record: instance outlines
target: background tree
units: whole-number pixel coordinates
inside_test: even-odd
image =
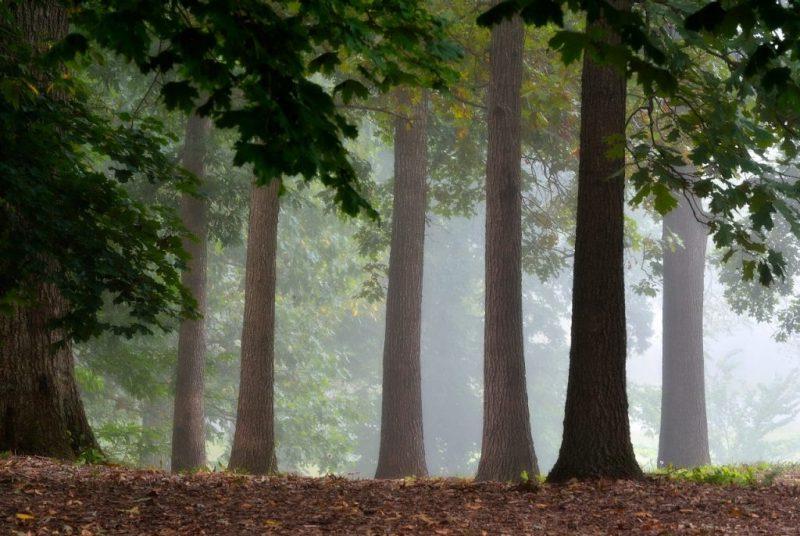
[[[420,372],[420,328],[421,322],[424,245],[427,206],[428,100],[424,92],[415,103],[407,90],[400,90],[398,99],[403,115],[396,118],[394,132],[394,177],[391,239],[386,300],[386,330],[384,343],[381,436],[376,478],[395,478],[427,475],[423,437],[421,377]]]
[[[245,307],[242,334],[242,352],[238,407],[236,415],[236,425],[229,465],[230,470],[240,470],[255,474],[271,474],[277,470],[274,434],[274,350],[276,266],[280,179],[274,179],[267,187],[252,186],[247,245],[247,259],[245,289]]]
[[[205,450],[205,414],[203,402],[204,390],[204,369],[206,356],[207,274],[208,212],[206,198],[185,194],[181,198],[181,220],[192,236],[184,240],[183,248],[190,257],[182,277],[182,283],[191,293],[197,304],[198,319],[184,319],[179,326],[178,349],[178,359],[173,424],[171,467],[173,471],[181,471],[204,466],[206,461]],[[209,120],[192,115],[187,119],[182,156],[183,166],[201,180],[204,174],[206,147],[210,125]]]
[[[79,2],[71,4],[71,15],[80,30],[61,41],[50,59],[72,58],[88,48],[90,39],[136,63],[143,72],[169,73],[175,77],[159,87],[168,107],[190,109],[200,89],[209,96],[197,113],[212,117],[221,126],[238,127],[237,164],[252,163],[262,183],[283,172],[318,178],[336,190],[336,201],[350,214],[369,208],[355,189],[355,174],[341,139],[355,136],[355,130],[336,109],[332,96],[339,93],[346,101],[367,91],[364,83],[349,78],[330,91],[309,80],[311,73],[329,71],[341,61],[334,51],[315,56],[314,45],[324,42],[337,52],[346,44],[350,50],[361,49],[363,81],[386,90],[402,80],[425,78],[431,84],[440,83],[448,71],[440,64],[432,69],[431,59],[455,57],[458,52],[440,39],[441,23],[414,2],[394,4],[399,9],[356,9],[350,24],[341,25],[339,6],[303,6],[297,16],[279,15],[259,1],[232,13],[226,3],[136,6],[133,10],[128,4]],[[8,313],[21,301],[40,302],[43,297],[30,290],[29,279],[54,283],[68,307],[50,308],[68,331],[63,338],[89,338],[109,328],[126,335],[149,331],[151,325],[168,328],[168,318],[192,313],[192,298],[180,284],[178,271],[186,257],[181,250],[177,222],[169,212],[148,212],[143,205],[131,204],[121,187],[91,167],[85,154],[77,154],[76,148],[90,147],[95,153],[121,164],[110,169],[116,181],[125,182],[138,172],[160,182],[177,174],[159,151],[161,139],[142,136],[134,127],[112,129],[73,99],[60,104],[57,113],[47,92],[29,91],[24,60],[32,58],[13,29],[14,42],[3,46],[4,72],[14,76],[14,92],[4,92],[4,157],[11,173],[4,174],[4,196],[15,210],[4,210],[3,218],[16,225],[5,225],[2,303]],[[131,306],[123,324],[113,325],[99,319],[107,290],[114,301]],[[264,54],[253,54],[253,49],[267,45],[260,36],[277,28],[284,33],[280,48]],[[37,213],[37,226],[28,230],[29,240],[18,240],[27,235],[14,233],[17,222]],[[313,160],[296,147],[314,145]],[[51,130],[48,134],[31,127],[33,119]],[[237,28],[234,36],[222,37],[225,28]],[[242,92],[235,104],[229,97],[234,90]],[[33,190],[27,186],[40,183],[49,187]],[[275,122],[251,119],[255,117],[275,118]],[[170,44],[156,50],[155,41]],[[269,85],[260,77],[269,71]],[[53,212],[40,212],[46,206],[54,207]],[[42,146],[50,159],[41,159]],[[146,124],[146,131],[156,130],[153,124]],[[3,9],[4,23],[11,19]],[[254,141],[271,139],[270,145]],[[29,131],[18,135],[22,125]],[[74,244],[64,243],[63,234]]]
[[[493,27],[490,52],[491,74],[488,96],[488,149],[486,173],[486,312],[484,334],[484,420],[481,457],[476,478],[480,480],[514,481],[539,474],[532,441],[526,388],[522,314],[521,223],[521,107],[520,90],[523,72],[524,29],[521,18],[512,18]]]
[[[706,248],[708,228],[702,220],[703,212],[696,199],[688,196],[679,199],[677,207],[665,216],[663,222],[663,287],[662,332],[663,350],[662,395],[658,466],[692,467],[710,464],[706,410],[703,338],[703,309]]]

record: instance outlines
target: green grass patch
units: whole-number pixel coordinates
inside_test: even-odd
[[[720,466],[709,465],[686,469],[670,467],[657,470],[651,473],[653,476],[671,478],[669,479],[705,484],[745,486],[766,485],[774,484],[778,477],[788,472],[792,472],[798,469],[797,464],[782,464],[758,463],[756,464],[726,465]]]
[[[748,486],[753,486],[759,484],[758,472],[756,466],[747,465],[727,466],[718,466],[708,465],[688,469],[669,467],[657,470],[653,474],[657,476],[664,476],[673,480],[677,480],[705,484]]]

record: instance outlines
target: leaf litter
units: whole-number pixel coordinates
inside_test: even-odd
[[[267,477],[247,476],[222,472],[175,475],[156,470],[139,470],[116,466],[83,466],[34,457],[11,457],[0,460],[0,534],[96,536],[110,534],[153,535],[320,534],[546,535],[575,534],[798,534],[800,527],[800,487],[791,481],[755,486],[727,486],[689,482],[660,477],[637,482],[604,480],[532,487],[497,483],[477,483],[464,479],[361,480],[338,477],[310,478],[292,475]]]

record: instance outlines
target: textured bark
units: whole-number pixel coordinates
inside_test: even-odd
[[[674,244],[674,249],[665,246],[663,261],[663,286],[662,399],[658,462],[659,466],[691,467],[710,464],[705,396],[703,337],[703,301],[705,260],[708,232],[708,227],[697,221],[697,204],[692,205],[686,197],[680,195],[678,206],[664,217],[663,233],[665,241],[671,233],[677,236],[683,244]]]
[[[574,270],[570,361],[563,437],[558,459],[548,478],[552,481],[562,481],[572,478],[640,478],[642,473],[636,462],[631,442],[626,389],[626,334],[623,259],[624,186],[624,156],[621,146],[625,136],[626,76],[617,69],[597,63],[585,53],[583,68],[577,219]],[[629,8],[627,0],[611,1],[615,7]],[[590,24],[607,28],[602,19]],[[618,39],[607,31],[606,38],[613,42]]]
[[[275,179],[266,187],[252,187],[247,250],[245,292],[245,308],[241,343],[242,347],[240,384],[236,425],[229,469],[255,474],[270,474],[277,470],[274,435],[274,341],[277,235],[279,206],[278,197],[280,181]]]
[[[524,27],[519,17],[501,23],[493,28],[490,52],[491,74],[488,98],[488,145],[486,187],[485,269],[486,275],[484,348],[484,413],[481,455],[476,480],[520,481],[524,472],[531,477],[539,473],[532,440],[526,384],[522,315],[521,250],[521,100],[520,92],[523,70]]]
[[[21,33],[37,50],[45,50],[53,42],[66,36],[68,29],[68,18],[66,10],[61,2],[54,0],[23,0],[14,3],[10,6],[15,22]]]
[[[74,376],[74,362],[70,342],[64,341],[61,332],[51,329],[51,323],[63,314],[68,305],[55,287],[39,284],[34,306],[17,307],[8,315],[0,315],[0,451],[9,450],[14,452],[73,459],[88,449],[100,450],[87,421]],[[11,7],[16,23],[35,48],[44,49],[48,43],[67,35],[67,12],[59,1],[31,1],[18,2]]]
[[[381,435],[376,478],[396,478],[427,475],[423,438],[420,356],[420,336],[427,179],[427,100],[424,96],[418,103],[411,104],[407,93],[401,92],[399,96],[402,105],[410,111],[410,118],[398,118],[395,125],[394,156],[394,194],[383,364]]]
[[[185,239],[182,246],[191,257],[182,275],[182,284],[190,290],[197,303],[199,318],[182,320],[179,331],[175,402],[174,406],[171,464],[172,471],[182,471],[204,466],[206,462],[205,447],[204,380],[204,368],[206,349],[206,336],[205,319],[206,311],[208,212],[206,199],[184,194],[181,201],[181,217],[183,223],[195,239]],[[184,167],[202,180],[204,172],[204,162],[210,123],[208,119],[192,115],[187,121],[182,158]]]
[[[73,459],[89,449],[100,451],[87,421],[74,376],[74,363],[70,342],[62,340],[60,331],[50,329],[51,322],[60,316],[66,304],[56,289],[50,286],[40,286],[36,307],[17,308],[8,315],[0,315],[0,451]]]

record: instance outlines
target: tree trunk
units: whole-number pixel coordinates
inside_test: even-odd
[[[182,284],[190,290],[197,303],[199,319],[185,319],[180,323],[173,425],[171,463],[172,471],[184,471],[204,466],[206,462],[205,448],[204,381],[204,369],[206,349],[206,334],[205,321],[206,309],[208,217],[206,199],[183,194],[181,202],[181,220],[194,238],[183,240],[183,248],[191,256],[182,275]],[[204,162],[210,123],[208,119],[193,115],[187,121],[182,158],[184,167],[202,180],[204,172]]]
[[[524,473],[532,477],[539,473],[532,440],[526,384],[522,315],[521,236],[521,101],[520,91],[523,69],[524,26],[520,18],[516,17],[493,27],[490,52],[491,74],[488,98],[488,145],[486,187],[486,227],[485,254],[486,276],[484,350],[484,416],[481,455],[476,480],[520,481]]]
[[[100,451],[85,415],[74,375],[74,362],[70,342],[63,340],[60,331],[50,329],[50,323],[61,315],[66,303],[54,286],[40,286],[36,306],[15,308],[12,313],[0,316],[0,450],[24,454],[48,456],[72,460],[89,449]]]
[[[697,221],[699,216],[696,201],[694,211],[687,197],[680,196],[678,206],[663,218],[663,237],[665,244],[663,260],[663,301],[662,305],[663,353],[662,399],[658,462],[658,466],[693,467],[710,464],[706,410],[704,376],[703,329],[703,300],[705,259],[708,231],[707,226]],[[682,244],[674,244],[672,249],[666,244],[671,232],[679,238]]]
[[[162,449],[165,443],[171,412],[168,399],[157,398],[159,399],[149,399],[142,401],[141,410],[141,422],[143,430],[142,444],[140,446],[140,454],[138,462],[139,467],[154,468],[165,470],[170,470],[170,459]]]
[[[424,241],[426,221],[427,159],[427,98],[424,94],[419,102],[411,104],[408,92],[400,91],[399,99],[404,111],[409,111],[410,118],[398,118],[395,124],[394,193],[383,364],[381,436],[376,478],[396,478],[427,475],[423,438],[420,356],[420,338]]]
[[[18,453],[73,459],[89,449],[100,451],[87,421],[74,376],[74,362],[70,342],[63,340],[61,332],[51,329],[51,323],[61,316],[68,304],[54,286],[39,284],[35,305],[15,308],[9,315],[0,314],[0,451],[7,450]],[[14,4],[12,10],[16,23],[35,48],[44,49],[47,43],[61,38],[68,32],[67,12],[59,1],[31,1]]]
[[[280,180],[276,179],[264,187],[252,186],[247,251],[245,291],[245,308],[241,342],[242,348],[240,384],[235,432],[229,466],[231,470],[248,472],[254,474],[270,474],[277,470],[274,435],[274,345],[277,235],[279,204],[278,197]]]
[[[562,481],[572,478],[639,478],[643,474],[636,462],[631,442],[626,389],[626,335],[623,258],[624,192],[624,154],[622,144],[625,138],[626,80],[624,73],[612,67],[596,63],[589,54],[585,54],[583,68],[578,196],[573,291],[571,349],[563,437],[558,459],[549,476],[549,481]],[[630,9],[627,0],[611,1],[613,7]],[[590,23],[590,27],[608,28],[603,19]],[[609,41],[619,40],[606,31]]]

